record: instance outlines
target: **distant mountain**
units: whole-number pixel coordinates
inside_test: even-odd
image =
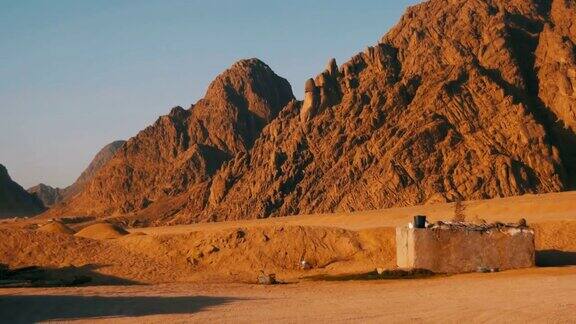
[[[98,152],[89,165],[82,173],[76,181],[71,185],[65,188],[56,188],[43,184],[38,185],[27,189],[28,192],[37,196],[43,203],[45,207],[51,207],[68,199],[81,191],[83,187],[114,155],[118,150],[127,141],[119,140],[107,145]]]
[[[65,205],[50,212],[54,215],[82,214],[100,216],[118,215],[145,219],[152,223],[214,221],[340,211],[350,211],[451,201],[459,199],[481,199],[567,190],[576,184],[576,7],[575,1],[497,0],[431,0],[408,9],[398,24],[375,45],[356,55],[339,67],[333,59],[321,74],[306,82],[303,102],[293,100],[289,85],[259,60],[241,61],[218,77],[211,85],[205,97],[188,110],[177,108],[131,139],[82,191]]]
[[[55,188],[45,184],[41,183],[41,184],[35,186],[27,189],[27,192],[37,197],[42,203],[45,207],[49,208],[56,204],[61,202],[64,198],[65,189]]]
[[[5,218],[27,216],[32,216],[43,212],[45,208],[43,207],[42,203],[39,199],[25,191],[22,187],[11,179],[6,168],[0,164],[0,218]]]
[[[99,171],[105,164],[113,158],[116,153],[127,141],[121,140],[117,140],[105,146],[97,153],[88,166],[81,174],[75,182],[71,185],[65,189],[64,199],[66,199],[73,196],[82,190],[85,184],[91,180]]]

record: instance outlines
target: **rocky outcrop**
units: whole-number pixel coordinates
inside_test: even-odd
[[[48,185],[42,184],[27,189],[28,192],[34,195],[41,200],[44,206],[50,208],[72,197],[76,194],[81,191],[85,184],[94,177],[99,170],[107,163],[122,146],[126,141],[122,140],[118,140],[107,145],[98,152],[92,160],[88,167],[84,170],[77,180],[71,185],[65,188],[55,188]]]
[[[220,75],[211,83],[204,97],[188,109],[174,107],[168,115],[159,118],[156,122],[128,141],[95,177],[87,183],[83,191],[69,202],[50,211],[49,215],[89,214],[100,215],[119,215],[146,211],[160,218],[170,216],[186,206],[203,206],[208,198],[206,189],[212,176],[224,162],[239,154],[245,154],[253,145],[265,125],[276,117],[279,111],[290,101],[294,99],[289,83],[274,73],[266,64],[256,59],[241,60]]]
[[[302,123],[305,123],[325,109],[334,105],[340,101],[342,95],[338,79],[341,76],[335,59],[331,59],[328,64],[326,70],[314,79],[308,79],[305,84],[304,99],[300,112],[300,119]]]
[[[40,213],[45,210],[42,204],[35,196],[28,193],[18,184],[11,179],[5,167],[0,164],[0,219],[5,218],[27,216],[32,216]]]
[[[433,0],[408,9],[401,21],[375,46],[370,47],[342,65],[337,74],[332,67],[306,83],[304,102],[291,104],[264,131],[249,154],[238,157],[224,165],[214,178],[210,195],[218,197],[200,211],[192,210],[182,214],[181,222],[251,218],[338,211],[349,211],[450,201],[461,199],[478,199],[565,190],[574,182],[574,133],[571,127],[574,101],[570,76],[574,49],[572,21],[576,18],[571,2],[556,0],[548,7],[543,1]]]
[[[300,112],[300,119],[303,124],[308,121],[316,115],[320,104],[320,94],[318,88],[315,84],[315,81],[312,79],[308,79],[305,84],[304,96],[304,100],[301,107]]]
[[[306,82],[303,102],[293,101],[288,86],[256,61],[242,61],[214,81],[204,98],[188,110],[178,108],[132,139],[71,204],[68,212],[146,217],[157,223],[214,221],[325,212],[362,210],[469,199],[480,199],[566,190],[576,183],[574,68],[575,35],[573,22],[576,18],[573,2],[562,0],[431,0],[408,9],[400,22],[375,45],[356,55],[339,67],[333,59],[322,73]]]
[[[541,111],[541,118],[547,120],[549,124],[548,129],[553,140],[561,150],[564,162],[567,167],[568,176],[572,181],[576,176],[576,46],[576,25],[574,21],[576,14],[576,3],[572,1],[553,1],[549,9],[549,19],[544,21],[537,40],[533,39],[531,43],[532,48],[536,48],[534,57],[530,57],[530,64],[533,59],[536,69],[536,73],[530,77],[531,89],[537,91],[538,95],[537,105]]]

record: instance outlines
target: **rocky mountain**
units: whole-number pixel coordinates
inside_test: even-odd
[[[111,159],[118,150],[127,141],[119,140],[111,143],[102,148],[95,156],[87,168],[82,173],[76,181],[71,185],[65,188],[55,188],[42,183],[36,186],[27,189],[28,192],[35,195],[40,199],[45,207],[51,207],[68,199],[81,191],[85,184],[94,177],[97,172]]]
[[[125,214],[143,210],[149,207],[159,208],[157,217],[168,216],[188,206],[198,203],[198,209],[204,201],[195,197],[208,191],[210,178],[220,167],[222,163],[239,154],[245,154],[252,146],[266,124],[275,118],[281,109],[294,98],[289,83],[274,73],[266,64],[257,59],[241,60],[220,75],[211,83],[204,97],[188,109],[174,107],[168,115],[160,117],[156,122],[128,141],[116,155],[86,186],[82,192],[69,203],[59,207],[53,212],[60,214]]]
[[[25,216],[32,216],[40,213],[45,210],[41,202],[35,196],[28,193],[18,184],[11,179],[6,168],[0,164],[0,219],[5,218]]]
[[[576,67],[575,63],[576,17],[574,1],[432,0],[409,9],[398,25],[382,38],[379,44],[368,48],[337,69],[333,60],[323,73],[307,82],[304,102],[287,107],[278,118],[267,127],[251,152],[228,163],[214,178],[206,208],[201,213],[203,219],[215,220],[378,208],[419,204],[460,199],[477,199],[564,190],[573,183],[576,165],[574,150],[574,123],[576,115]]]
[[[65,189],[57,188],[41,183],[37,185],[32,187],[31,187],[26,190],[29,193],[35,196],[42,202],[43,206],[49,208],[61,202],[64,198],[65,193]]]
[[[64,200],[75,195],[82,190],[86,183],[90,181],[98,172],[98,171],[112,159],[116,153],[126,142],[125,140],[117,140],[110,143],[103,147],[94,157],[88,166],[81,174],[73,184],[65,188]]]
[[[431,0],[408,9],[398,24],[375,45],[356,55],[339,67],[333,59],[321,74],[307,81],[302,102],[292,101],[286,82],[278,82],[270,70],[259,84],[243,73],[240,82],[228,82],[239,66],[251,65],[244,60],[215,80],[205,98],[188,110],[177,108],[131,140],[115,158],[58,214],[129,215],[149,219],[156,223],[212,221],[337,211],[349,211],[450,201],[458,199],[479,199],[573,189],[576,179],[576,3],[565,0]],[[244,115],[240,111],[261,111],[259,123],[238,122]],[[283,92],[282,100],[271,100],[270,93]],[[266,90],[256,94],[256,89],[266,86]],[[255,85],[251,87],[238,86],[246,83]],[[252,109],[257,102],[262,109]]]

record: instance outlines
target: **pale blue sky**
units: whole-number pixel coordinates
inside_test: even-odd
[[[264,0],[258,1],[219,0],[189,1],[164,0],[138,1],[102,0],[0,0],[0,162],[6,166],[12,177],[26,188],[41,182],[55,186],[66,186],[73,182],[100,148],[113,140],[129,138],[177,105],[187,108],[202,97],[210,81],[239,58],[259,57],[278,74],[289,80],[297,97],[302,98],[304,80],[321,72],[330,57],[335,57],[340,64],[369,45],[373,45],[396,22],[408,6],[420,2],[415,0],[367,1],[335,0],[311,1]]]

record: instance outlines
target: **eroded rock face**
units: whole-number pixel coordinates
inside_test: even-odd
[[[543,117],[554,122],[548,127],[550,135],[562,150],[564,162],[567,168],[569,178],[573,180],[576,176],[576,54],[576,26],[574,22],[576,15],[576,3],[572,1],[552,1],[550,8],[549,19],[544,22],[542,31],[538,37],[538,41],[532,44],[536,47],[535,58],[536,76],[531,80],[538,91],[540,106],[544,106]]]
[[[300,110],[300,119],[302,123],[305,123],[315,116],[317,114],[320,104],[320,93],[318,87],[316,87],[314,79],[308,79],[305,84],[304,99],[302,106]]]
[[[308,79],[305,84],[304,99],[300,112],[300,120],[303,125],[320,112],[327,108],[339,103],[342,95],[339,83],[338,82],[340,75],[335,59],[331,59],[328,64],[326,70],[314,79]]]
[[[169,216],[177,212],[186,205],[199,207],[205,204],[208,196],[205,192],[212,175],[218,170],[221,164],[239,153],[245,153],[251,148],[264,126],[273,119],[288,102],[294,99],[289,83],[277,75],[264,63],[256,59],[241,60],[220,75],[211,83],[204,98],[188,109],[174,107],[168,115],[159,118],[156,122],[128,141],[95,177],[87,183],[83,191],[77,197],[50,212],[51,215],[83,214],[96,215],[121,215],[149,209],[158,217]]]
[[[18,184],[11,179],[6,168],[0,164],[0,219],[5,218],[27,216],[32,216],[41,213],[45,209],[39,199],[26,191]]]
[[[271,72],[258,72],[266,82],[253,83],[254,78],[244,78],[246,71],[265,71],[269,69],[252,68],[255,63],[243,62],[217,79],[210,88],[206,97],[189,110],[178,108],[132,139],[88,186],[73,205],[76,211],[98,214],[145,214],[157,223],[214,221],[325,212],[371,209],[467,199],[478,199],[565,190],[575,184],[574,85],[574,5],[572,1],[498,0],[432,0],[408,9],[399,23],[375,45],[356,55],[339,67],[332,59],[323,72],[306,83],[304,102],[293,101],[284,80],[279,81]]]
[[[201,211],[200,220],[221,220],[338,211],[348,211],[420,204],[459,199],[477,199],[564,190],[574,181],[574,141],[573,117],[575,101],[571,76],[574,57],[574,6],[572,2],[556,0],[549,6],[539,1],[433,0],[408,9],[398,25],[382,38],[380,43],[355,56],[334,73],[332,61],[328,69],[307,84],[304,104],[292,103],[267,127],[249,154],[227,162],[214,180],[225,184],[225,193]],[[182,222],[198,221],[197,211],[190,211]]]
[[[67,199],[75,195],[81,191],[86,183],[88,183],[100,170],[103,167],[113,158],[116,153],[126,142],[125,140],[118,140],[104,146],[94,157],[86,169],[85,169],[74,183],[64,189],[64,199]]]

